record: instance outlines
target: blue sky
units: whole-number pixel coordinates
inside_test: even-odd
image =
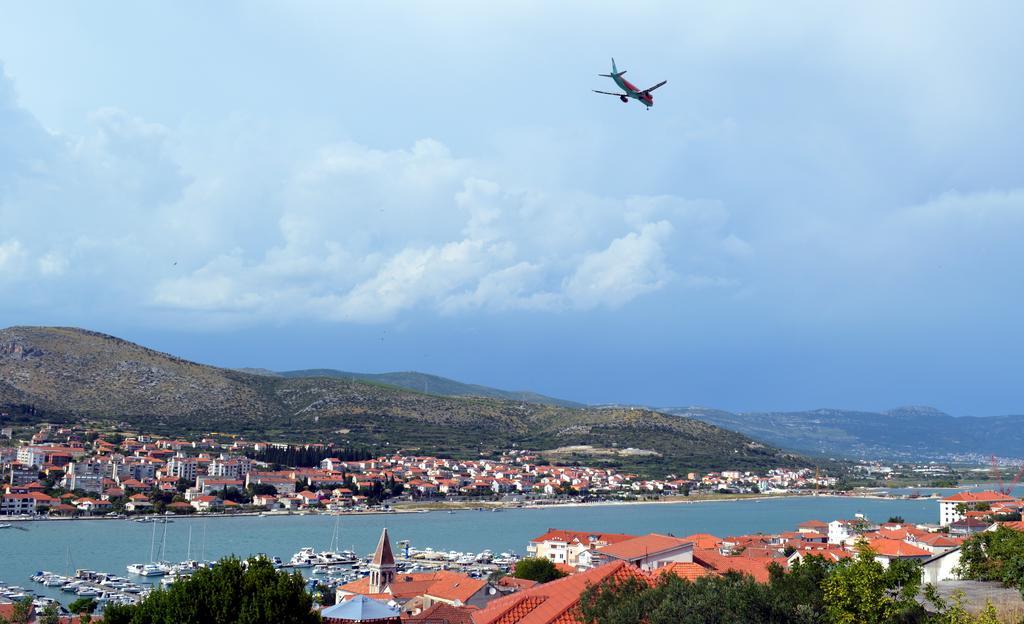
[[[876,409],[926,403],[956,414],[1019,413],[1024,207],[1024,92],[1020,3],[764,3],[630,3],[600,8],[591,3],[177,3],[163,6],[99,2],[56,7],[4,2],[0,33],[0,323],[88,326],[210,364],[275,368],[328,367],[368,371],[421,370],[500,387],[525,388],[582,401],[711,406],[737,410],[839,407]],[[668,80],[651,111],[589,92],[612,86],[603,78],[612,55],[638,85]]]

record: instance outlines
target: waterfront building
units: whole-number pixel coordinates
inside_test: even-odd
[[[103,491],[103,480],[106,475],[107,467],[105,462],[92,460],[71,462],[68,466],[64,479],[64,486],[69,490],[79,490],[98,493]]]
[[[835,544],[842,544],[851,543],[866,532],[877,530],[879,527],[873,524],[862,514],[857,513],[852,519],[830,521],[828,525],[828,543]]]
[[[976,510],[980,507],[988,508],[995,504],[1002,503],[1015,503],[1015,499],[999,492],[989,491],[981,492],[960,492],[942,499],[939,504],[940,526],[948,526],[965,517],[964,511]]]
[[[38,477],[39,472],[35,467],[21,463],[20,461],[15,461],[10,464],[8,471],[8,477],[7,482],[13,486],[21,486],[35,481]]]
[[[632,535],[594,532],[575,531],[549,528],[546,533],[532,540],[527,547],[528,556],[548,559],[557,564],[564,564],[574,567],[581,565],[580,557],[584,552],[591,551],[636,537]]]

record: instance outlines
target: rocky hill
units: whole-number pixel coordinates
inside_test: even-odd
[[[518,446],[543,450],[575,447],[568,458],[582,462],[613,462],[650,473],[702,469],[808,465],[803,458],[787,454],[738,434],[692,418],[671,416],[637,408],[575,408],[490,398],[438,396],[354,379],[318,376],[292,377],[244,372],[198,364],[99,333],[71,328],[11,327],[0,332],[0,406],[24,419],[117,421],[154,432],[173,434],[209,432],[236,433],[262,438],[330,441],[466,455]],[[626,452],[630,448],[648,450],[649,454]]]
[[[581,408],[583,404],[547,396],[529,391],[509,391],[476,384],[470,384],[439,376],[412,371],[405,372],[365,373],[343,371],[331,369],[308,369],[306,370],[286,371],[275,374],[287,377],[330,377],[355,379],[394,386],[441,396],[466,397],[480,397]]]

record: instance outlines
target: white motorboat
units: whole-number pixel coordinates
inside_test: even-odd
[[[303,547],[299,552],[292,556],[289,562],[290,567],[303,568],[311,567],[321,562],[317,554],[312,547]]]

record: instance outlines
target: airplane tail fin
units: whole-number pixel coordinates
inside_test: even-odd
[[[612,74],[598,74],[602,77],[607,77],[614,78],[622,75],[627,72],[624,70],[620,72],[617,70],[614,58],[612,58]]]

